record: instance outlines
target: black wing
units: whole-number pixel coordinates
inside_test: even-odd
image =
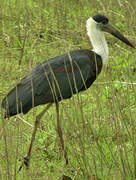
[[[87,50],[76,50],[71,52],[45,61],[34,68],[29,75],[24,78],[15,88],[11,90],[7,96],[3,99],[2,105],[7,111],[7,116],[11,116],[21,112],[26,113],[33,107],[51,102],[59,101],[63,99],[70,98],[74,94],[86,89],[93,83],[97,76],[100,72],[102,67],[102,61],[100,56],[91,51]]]

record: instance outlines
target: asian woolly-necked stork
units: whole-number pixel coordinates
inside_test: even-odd
[[[32,146],[34,141],[37,128],[42,115],[45,113],[52,103],[56,103],[57,119],[57,128],[65,158],[67,164],[68,162],[67,155],[64,147],[64,143],[60,124],[59,115],[58,102],[64,99],[70,98],[74,94],[84,90],[88,89],[95,80],[101,71],[103,65],[108,58],[109,53],[107,43],[105,39],[104,32],[108,32],[122,41],[128,45],[134,48],[134,45],[110,24],[108,18],[104,16],[99,14],[92,17],[87,20],[86,29],[87,27],[87,33],[93,46],[93,50],[86,49],[80,50],[74,50],[60,56],[46,60],[42,62],[37,66],[19,83],[14,87],[2,101],[2,107],[6,110],[5,114],[5,118],[10,117],[17,114],[21,112],[25,114],[31,109],[36,106],[49,103],[48,104],[45,110],[36,117],[35,126],[33,132],[30,146],[27,155],[24,159],[24,163],[27,167],[30,158]]]

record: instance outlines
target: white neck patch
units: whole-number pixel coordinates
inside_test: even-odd
[[[87,33],[89,37],[93,47],[93,51],[102,57],[102,60],[104,64],[108,58],[109,52],[106,40],[105,39],[104,33],[97,27],[97,22],[94,21],[93,18],[89,18],[87,21],[86,25],[87,31]]]

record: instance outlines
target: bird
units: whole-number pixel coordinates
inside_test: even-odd
[[[89,18],[86,23],[86,27],[87,33],[92,44],[93,49],[79,49],[70,51],[62,55],[51,58],[44,61],[39,64],[9,92],[2,102],[2,106],[5,110],[5,118],[8,118],[17,114],[21,113],[26,114],[34,107],[45,104],[48,104],[46,110],[54,103],[56,104],[57,118],[58,128],[58,132],[61,142],[64,151],[64,143],[61,130],[59,116],[59,109],[58,104],[62,99],[67,99],[80,92],[88,89],[93,83],[97,78],[101,71],[104,64],[108,59],[109,51],[104,32],[108,32],[129,46],[135,49],[135,46],[123,35],[113,26],[110,24],[109,20],[105,15],[98,14]],[[27,155],[24,162],[27,165],[30,158],[30,153],[35,136],[37,128],[37,123],[35,123],[35,127],[33,133],[30,147]],[[64,153],[66,158],[66,151],[65,153]]]

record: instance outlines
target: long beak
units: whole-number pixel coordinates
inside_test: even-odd
[[[109,23],[105,25],[102,27],[102,30],[111,34],[122,41],[123,42],[132,47],[135,48],[135,46],[125,37],[111,25]]]

